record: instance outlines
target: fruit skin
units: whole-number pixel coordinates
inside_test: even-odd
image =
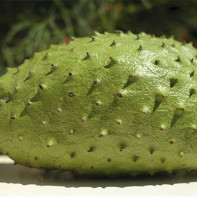
[[[0,151],[13,159],[18,163],[32,167],[52,169],[56,168],[75,171],[80,174],[99,175],[121,175],[125,174],[134,175],[145,173],[154,174],[155,172],[185,169],[192,170],[197,168],[197,96],[196,92],[197,86],[197,50],[190,44],[184,44],[169,38],[162,37],[158,38],[144,33],[135,35],[130,32],[126,33],[119,31],[115,34],[107,33],[101,34],[97,33],[92,37],[76,38],[68,44],[52,45],[48,50],[36,53],[32,59],[26,61],[17,68],[9,68],[6,74],[0,76]]]

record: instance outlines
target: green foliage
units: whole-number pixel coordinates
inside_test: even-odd
[[[79,1],[72,4],[72,8],[70,9],[61,1],[57,0],[53,0],[48,10],[42,8],[42,12],[35,17],[33,11],[31,17],[26,18],[25,15],[21,15],[19,22],[15,24],[5,37],[4,42],[3,40],[1,50],[3,57],[0,63],[11,66],[15,66],[23,62],[24,59],[32,57],[33,53],[36,51],[41,51],[49,47],[50,44],[56,44],[64,42],[66,37],[86,35],[90,35],[95,30],[102,31],[106,29],[109,31],[113,31],[115,27],[115,22],[117,18],[117,14],[115,13],[106,14],[105,4],[103,0],[101,1]],[[108,19],[112,19],[109,21],[115,21],[107,29]],[[84,10],[88,10],[85,13]],[[100,20],[102,22],[100,25]]]
[[[112,32],[117,29],[122,29],[123,31],[127,31],[131,29],[133,33],[145,32],[155,34],[159,36],[164,34],[168,36],[175,35],[175,38],[182,41],[192,41],[197,44],[197,2],[193,0],[184,1],[172,0],[134,0],[130,1],[110,0],[84,0],[68,1],[55,0],[51,1],[40,1],[20,2],[8,1],[6,2],[0,15],[0,25],[1,29],[0,36],[0,66],[18,66],[25,60],[23,59],[32,57],[35,51],[41,51],[48,48],[50,44],[57,44],[70,41],[68,40],[73,36],[90,36],[94,30],[101,32],[107,31]]]

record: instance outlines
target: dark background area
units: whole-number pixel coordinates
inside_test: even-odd
[[[50,44],[68,43],[72,36],[78,37],[81,36],[90,36],[95,30],[101,32],[107,31],[112,32],[117,29],[126,32],[130,30],[134,33],[146,32],[158,36],[166,35],[167,37],[174,35],[175,39],[186,42],[192,42],[195,47],[197,46],[197,0],[108,0],[66,0],[62,1],[58,0],[47,1],[41,0],[30,1],[20,0],[5,0],[0,2],[0,70],[8,66],[12,67],[20,65],[25,59],[32,57],[34,52],[43,50],[48,48]]]

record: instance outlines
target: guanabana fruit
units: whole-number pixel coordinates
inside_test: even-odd
[[[93,37],[75,38],[69,44],[53,45],[46,51],[36,53],[32,59],[27,60],[17,68],[8,68],[6,73],[0,77],[0,151],[13,159],[18,163],[32,167],[52,169],[56,168],[74,171],[80,174],[101,175],[127,174],[132,175],[184,169],[192,170],[197,168],[197,50],[190,44],[186,44],[176,41],[172,38],[156,37],[143,33],[135,35],[130,32],[126,33],[119,31],[115,34],[109,33],[100,34],[96,32]]]

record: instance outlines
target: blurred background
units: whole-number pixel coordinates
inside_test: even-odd
[[[21,64],[25,58],[30,58],[35,51],[41,51],[48,48],[50,44],[68,43],[72,36],[78,37],[81,36],[90,36],[95,31],[102,32],[106,31],[113,32],[118,29],[126,32],[130,30],[134,33],[144,32],[154,34],[158,36],[164,35],[169,36],[174,35],[175,39],[186,42],[193,42],[194,46],[197,47],[197,0],[111,0],[53,0],[49,1],[45,0],[0,0],[0,71],[7,66],[13,67]]]

